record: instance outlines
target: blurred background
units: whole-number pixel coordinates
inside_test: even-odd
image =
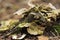
[[[26,3],[30,0],[0,0],[0,20],[13,19],[19,19],[21,17],[19,16],[12,16],[12,12],[13,13],[22,8],[29,8],[28,4]],[[57,8],[59,9],[60,7],[60,0],[32,0],[32,3],[34,4],[38,4],[45,3],[43,4],[47,3],[45,4],[51,3]]]

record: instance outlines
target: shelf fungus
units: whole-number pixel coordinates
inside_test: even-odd
[[[45,28],[47,27],[47,24],[48,26],[51,24],[51,22],[56,22],[57,19],[57,16],[60,14],[60,9],[57,9],[50,3],[47,6],[46,4],[36,5],[36,6],[32,7],[29,8],[29,9],[23,8],[23,9],[19,10],[16,12],[14,13],[14,16],[16,13],[17,15],[22,15],[22,18],[21,19],[16,20],[15,19],[13,20],[13,19],[10,19],[5,21],[2,21],[0,22],[1,25],[0,25],[0,33],[1,31],[8,31],[8,33],[4,34],[6,36],[6,34],[9,34],[9,35],[14,32],[15,33],[16,30],[18,32],[17,28],[19,28],[22,29],[22,30],[19,31],[22,31],[24,27],[28,33],[32,35],[38,35],[39,34],[39,35],[42,35],[44,33]],[[24,38],[25,35],[24,34],[22,38]],[[15,38],[16,36],[12,37]],[[31,6],[31,5],[30,5]],[[48,25],[49,24],[49,25]],[[9,30],[9,31],[8,30]],[[7,36],[8,36],[8,35]]]
[[[32,35],[44,34],[43,33],[43,32],[45,28],[41,26],[36,24],[37,23],[32,22],[34,23],[30,23],[32,24],[28,27],[30,28],[27,28],[27,32]]]
[[[0,31],[5,31],[13,28],[14,25],[15,27],[15,24],[20,20],[16,20],[10,19],[9,20],[5,20],[0,22],[1,26],[0,27]]]

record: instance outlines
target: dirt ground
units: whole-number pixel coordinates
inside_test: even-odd
[[[0,20],[4,20],[12,18],[13,19],[17,19],[21,17],[19,16],[12,16],[13,13],[22,8],[29,8],[28,4],[27,4],[29,0],[0,0]],[[33,5],[34,4],[38,4],[45,3],[43,4],[47,3],[51,3],[55,6],[57,7],[55,8],[60,8],[60,0],[32,0]]]

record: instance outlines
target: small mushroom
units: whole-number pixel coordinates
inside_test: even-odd
[[[19,10],[14,13],[14,15],[21,15],[28,10],[25,8],[23,8]]]
[[[16,35],[12,35],[12,39],[16,39],[17,40],[18,39],[19,40],[23,39],[26,35],[27,34],[24,34],[20,37],[19,37],[15,34]]]

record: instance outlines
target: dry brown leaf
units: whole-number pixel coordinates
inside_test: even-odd
[[[46,36],[38,36],[38,40],[47,40],[50,39]]]

